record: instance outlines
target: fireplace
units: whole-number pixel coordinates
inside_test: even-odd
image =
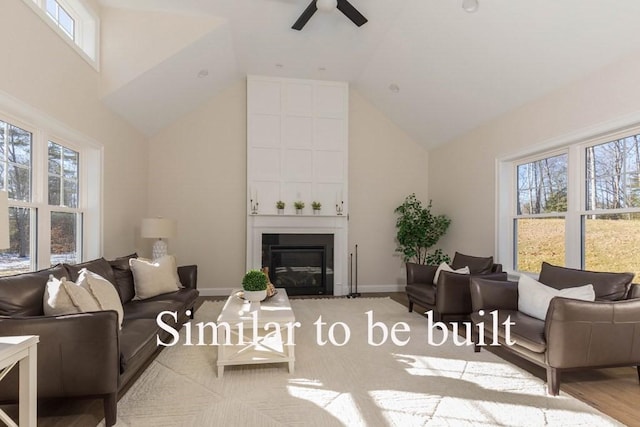
[[[334,240],[332,234],[262,234],[262,266],[269,266],[269,275],[272,283],[277,287],[286,288],[288,295],[316,295],[333,294],[334,275],[333,261],[334,257]]]

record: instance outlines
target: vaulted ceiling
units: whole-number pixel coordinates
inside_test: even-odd
[[[102,6],[102,65],[104,102],[147,135],[152,135],[247,74],[347,81],[425,148],[442,144],[510,110],[531,101],[633,53],[640,53],[640,31],[636,28],[640,12],[639,0],[479,0],[479,11],[467,14],[461,7],[461,0],[349,0],[370,21],[359,28],[338,11],[316,13],[301,32],[290,28],[311,0],[99,0]]]

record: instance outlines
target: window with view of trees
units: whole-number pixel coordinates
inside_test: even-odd
[[[541,262],[545,260],[558,264],[563,264],[565,260],[565,251],[564,214],[567,210],[567,169],[568,157],[566,153],[517,165],[517,215],[514,221],[514,235],[516,239],[516,268],[520,271],[534,272],[538,270]],[[541,235],[547,235],[551,238],[541,239]]]
[[[603,271],[624,271],[636,273],[636,280],[640,280],[640,252],[636,250],[640,245],[640,132],[636,131],[615,139],[600,138],[597,142],[570,145],[563,153],[539,157],[530,161],[517,161],[510,163],[514,171],[512,180],[515,190],[512,207],[513,232],[503,235],[512,237],[513,268],[526,272],[539,272],[542,260],[554,264]]]
[[[56,142],[35,139],[33,131],[7,121],[0,120],[0,189],[7,191],[9,198],[10,248],[0,252],[0,275],[14,274],[46,267],[61,262],[78,262],[81,258],[82,218],[83,214],[79,191],[80,173],[80,153]],[[36,168],[38,156],[48,158],[46,169]],[[39,192],[35,191],[39,182],[48,190],[44,196],[39,196]]]
[[[636,272],[637,276],[640,269],[640,256],[637,249],[640,245],[640,135],[638,134],[596,145],[585,147],[585,186],[586,190],[585,211],[582,216],[583,244],[583,263],[585,268],[597,270],[607,269],[611,270]]]

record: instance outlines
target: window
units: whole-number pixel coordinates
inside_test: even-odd
[[[542,261],[563,265],[565,261],[565,241],[564,227],[565,219],[564,214],[567,210],[567,153],[516,165],[517,185],[517,214],[514,220],[515,252],[515,268],[520,271],[533,272],[538,271]]]
[[[99,37],[99,23],[98,15],[86,4],[85,0],[22,0],[27,4],[71,46],[77,52],[97,70],[99,61],[98,55]]]
[[[56,24],[63,32],[73,40],[75,39],[75,30],[74,32],[75,23],[74,19],[70,15],[56,0],[46,0],[46,10],[47,14]]]
[[[623,271],[636,273],[636,280],[640,280],[640,215],[640,128],[633,128],[627,131],[566,145],[566,149],[523,159],[511,159],[500,162],[499,175],[499,200],[498,255],[502,262],[516,270],[526,272],[538,272],[543,261],[558,265],[602,271]]]
[[[83,151],[55,138],[48,139],[46,132],[8,120],[0,120],[0,188],[8,192],[9,204],[10,248],[0,252],[0,275],[14,274],[48,267],[62,262],[73,263],[81,261],[83,257],[84,219],[87,212],[87,203],[83,198],[86,193],[81,191],[83,180]],[[93,188],[96,194],[101,190]]]
[[[637,249],[640,245],[640,133],[626,137],[595,145],[590,145],[585,148],[585,186],[586,190],[585,211],[582,216],[583,246],[582,250],[583,264],[585,268],[597,270],[613,269],[617,271],[627,271],[636,272],[636,278],[640,277],[640,256]]]

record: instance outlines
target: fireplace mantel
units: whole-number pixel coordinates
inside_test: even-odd
[[[247,215],[247,270],[262,268],[262,234],[334,234],[334,295],[348,295],[348,270],[347,257],[338,255],[347,253],[348,240],[347,229],[348,221],[347,216],[331,215]]]

